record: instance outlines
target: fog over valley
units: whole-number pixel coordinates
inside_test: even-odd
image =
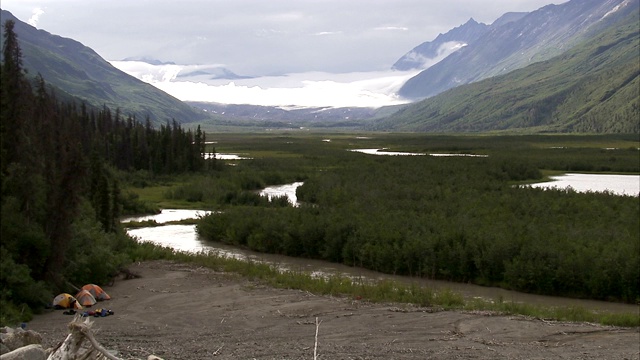
[[[550,4],[562,4],[562,0],[483,1],[457,0],[448,2],[407,0],[374,2],[359,0],[352,1],[292,2],[280,0],[265,2],[245,0],[239,1],[191,1],[187,3],[164,0],[154,1],[152,6],[144,2],[113,1],[88,3],[78,0],[51,1],[29,0],[5,0],[1,6],[34,27],[65,37],[72,38],[93,49],[102,57],[123,71],[155,86],[181,100],[239,104],[314,107],[321,106],[344,107],[378,107],[409,102],[397,95],[399,88],[411,77],[467,44],[463,41],[444,42],[430,57],[410,50],[425,41],[431,41],[472,18],[481,23],[490,24],[507,12],[529,12]],[[414,62],[415,68],[390,70],[402,55]],[[136,60],[149,60],[154,66]]]
[[[246,78],[239,77],[231,79],[226,78],[224,68],[219,65],[184,65],[166,64],[154,65],[140,61],[111,61],[112,65],[141,80],[151,84],[183,101],[193,101],[214,102],[228,104],[248,104],[268,106],[328,107],[377,107],[407,103],[409,101],[398,96],[397,91],[406,80],[416,75],[420,70],[404,71],[393,70],[343,73],[311,72],[286,74],[277,76],[265,76]]]

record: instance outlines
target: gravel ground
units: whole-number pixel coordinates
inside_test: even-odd
[[[151,353],[165,359],[313,359],[315,349],[318,359],[640,359],[640,329],[608,327],[591,324],[561,323],[515,316],[504,316],[480,312],[437,311],[398,304],[374,304],[352,299],[313,295],[303,291],[271,288],[242,278],[191,265],[160,261],[138,263],[129,269],[139,274],[141,278],[117,281],[113,287],[103,287],[113,298],[92,307],[112,309],[115,315],[93,319],[96,338],[105,347],[124,359],[146,359]],[[43,335],[46,347],[52,347],[63,341],[67,334],[66,326],[73,318],[59,310],[36,316],[27,326]]]

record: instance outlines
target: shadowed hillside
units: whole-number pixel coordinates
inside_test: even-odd
[[[13,20],[23,56],[23,64],[31,76],[40,73],[47,83],[72,96],[87,102],[91,106],[101,109],[103,105],[112,108],[119,107],[124,114],[135,114],[137,118],[142,120],[148,115],[155,124],[164,124],[172,119],[182,122],[191,122],[206,119],[207,115],[156,88],[133,77],[117,69],[98,55],[95,51],[74,40],[53,35],[43,30],[39,30],[15,18],[9,11],[1,10],[1,24],[8,20]]]
[[[547,61],[538,63],[502,76],[459,87],[402,109],[392,116],[373,123],[371,129],[382,130],[445,132],[466,132],[510,130],[565,132],[620,133],[638,133],[640,113],[639,96],[640,83],[639,46],[639,13],[634,13],[622,20],[617,25],[585,42],[564,54]]]
[[[485,34],[443,60],[407,81],[399,91],[400,95],[414,99],[422,99],[436,95],[451,88],[496,76],[502,75],[540,61],[548,60],[569,50],[580,42],[606,30],[615,23],[630,14],[638,14],[639,0],[574,0],[558,5],[548,5],[530,13],[518,20],[509,22],[497,21]]]

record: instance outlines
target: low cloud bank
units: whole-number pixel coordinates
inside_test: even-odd
[[[414,51],[412,51],[405,55],[404,59],[418,64],[420,69],[426,69],[434,65],[450,55],[455,52],[468,45],[467,43],[456,41],[449,41],[451,42],[446,42],[439,46],[435,57],[428,57]]]
[[[406,103],[409,101],[398,96],[397,91],[408,79],[416,75],[418,71],[385,71],[346,73],[340,74],[321,72],[293,73],[280,76],[267,76],[251,78],[240,78],[219,64],[207,65],[178,65],[170,64],[154,65],[139,61],[112,61],[111,64],[123,71],[162,90],[183,101],[198,101],[231,104],[247,104],[271,106],[322,107],[379,107]]]

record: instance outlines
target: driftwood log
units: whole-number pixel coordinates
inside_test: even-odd
[[[92,322],[88,317],[84,320],[77,316],[68,326],[70,332],[66,339],[57,346],[46,360],[103,360],[107,359],[112,360],[122,360],[112,354],[98,343],[91,330]],[[84,341],[88,339],[88,344]],[[156,357],[155,359],[163,360]]]

